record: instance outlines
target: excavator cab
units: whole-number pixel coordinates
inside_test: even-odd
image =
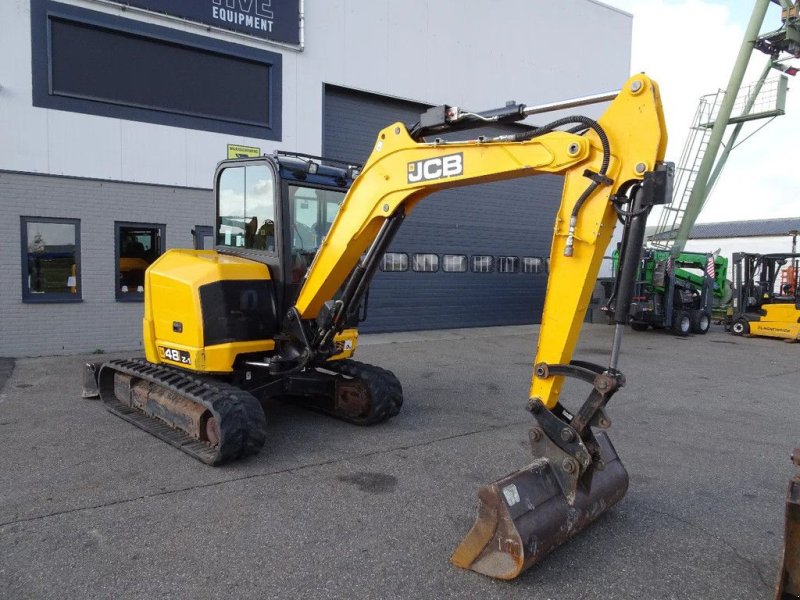
[[[261,401],[269,398],[297,403],[356,424],[372,425],[397,415],[402,404],[402,387],[390,371],[349,360],[357,346],[360,309],[349,313],[330,342],[328,352],[311,364],[277,373],[268,368],[292,307],[322,244],[358,171],[358,167],[307,155],[280,153],[271,156],[221,161],[214,175],[216,205],[215,250],[170,249],[145,271],[143,334],[146,361],[136,359],[86,364],[84,371],[84,397],[100,396],[110,411],[207,464],[218,465],[258,452],[266,440],[266,421]]]
[[[358,166],[301,154],[281,152],[256,158],[228,160],[219,163],[214,178],[216,205],[216,250],[222,254],[241,257],[262,263],[268,267],[274,292],[275,318],[286,313],[295,301],[306,274],[330,227],[358,170]]]

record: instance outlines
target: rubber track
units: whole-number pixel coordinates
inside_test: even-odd
[[[156,365],[140,359],[123,359],[103,363],[99,377],[101,398],[109,411],[206,464],[216,466],[259,452],[266,440],[266,419],[260,404],[252,394],[228,384],[209,377],[204,377],[165,366]],[[125,405],[118,401],[114,394],[113,375],[115,371],[157,384],[207,408],[216,419],[220,432],[220,441],[217,447],[192,437],[185,432],[171,427],[162,421],[139,410]]]
[[[391,371],[369,364],[351,360],[326,362],[324,368],[361,381],[367,385],[370,398],[370,411],[365,417],[355,418],[333,413],[336,417],[355,424],[367,426],[381,423],[399,414],[403,403],[403,392],[401,383]]]

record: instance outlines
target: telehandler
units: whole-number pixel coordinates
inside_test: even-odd
[[[546,299],[527,406],[536,422],[529,432],[534,459],[528,466],[480,489],[477,522],[452,555],[452,563],[495,578],[512,579],[590,523],[625,495],[629,477],[603,429],[611,425],[604,407],[626,380],[617,367],[646,220],[651,207],[670,199],[673,165],[663,162],[667,137],[657,83],[641,73],[630,78],[617,93],[556,105],[528,108],[518,103],[479,113],[445,105],[429,109],[411,128],[397,122],[380,131],[371,154],[360,173],[347,165],[331,166],[300,154],[221,163],[214,178],[217,198],[217,250],[169,250],[146,270],[143,330],[146,360],[115,360],[89,367],[107,409],[206,463],[216,465],[258,452],[266,439],[265,415],[258,401],[266,397],[288,398],[357,424],[379,423],[397,414],[403,401],[401,385],[389,371],[349,360],[355,351],[360,308],[370,281],[397,230],[421,200],[436,190],[549,173],[564,175],[563,195],[554,226]],[[608,365],[571,360],[597,274],[617,220],[625,227],[613,310],[617,324]],[[613,99],[601,118],[568,117],[517,133],[452,142],[435,137],[451,132],[520,122],[532,114]],[[558,401],[563,379],[572,377],[588,384],[591,392],[577,412],[571,413]]]

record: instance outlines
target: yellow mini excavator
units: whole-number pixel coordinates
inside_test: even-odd
[[[672,165],[663,162],[667,137],[657,84],[641,73],[630,78],[617,93],[534,109],[518,103],[479,113],[449,106],[431,108],[410,128],[398,122],[380,131],[370,156],[360,173],[348,165],[327,164],[304,155],[280,155],[220,163],[215,176],[217,207],[217,250],[169,250],[146,270],[143,330],[146,360],[114,360],[86,368],[107,409],[204,462],[215,465],[258,452],[266,437],[262,398],[286,398],[358,424],[379,423],[397,414],[402,404],[402,386],[388,370],[352,361],[361,307],[371,279],[398,228],[422,199],[436,190],[550,173],[564,175],[563,195],[554,226],[547,291],[527,407],[535,420],[530,436],[534,460],[528,466],[480,489],[477,522],[453,554],[452,563],[493,577],[511,579],[579,531],[624,497],[629,477],[604,431],[611,424],[604,407],[626,380],[616,368],[646,221],[650,208],[671,198]],[[623,225],[623,243],[612,309],[617,325],[608,365],[571,360],[601,262],[618,219]],[[612,99],[601,118],[567,117],[513,134],[445,142],[438,135],[519,122],[533,114]],[[573,415],[558,400],[564,378],[580,379],[591,389],[586,400]]]

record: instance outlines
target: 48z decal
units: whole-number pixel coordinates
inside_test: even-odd
[[[190,365],[191,361],[190,355],[188,352],[171,348],[160,346],[159,348],[162,358],[183,364]]]
[[[407,171],[408,183],[416,183],[422,181],[428,181],[456,176],[463,174],[463,153],[452,154],[425,160],[415,161],[407,163]]]

